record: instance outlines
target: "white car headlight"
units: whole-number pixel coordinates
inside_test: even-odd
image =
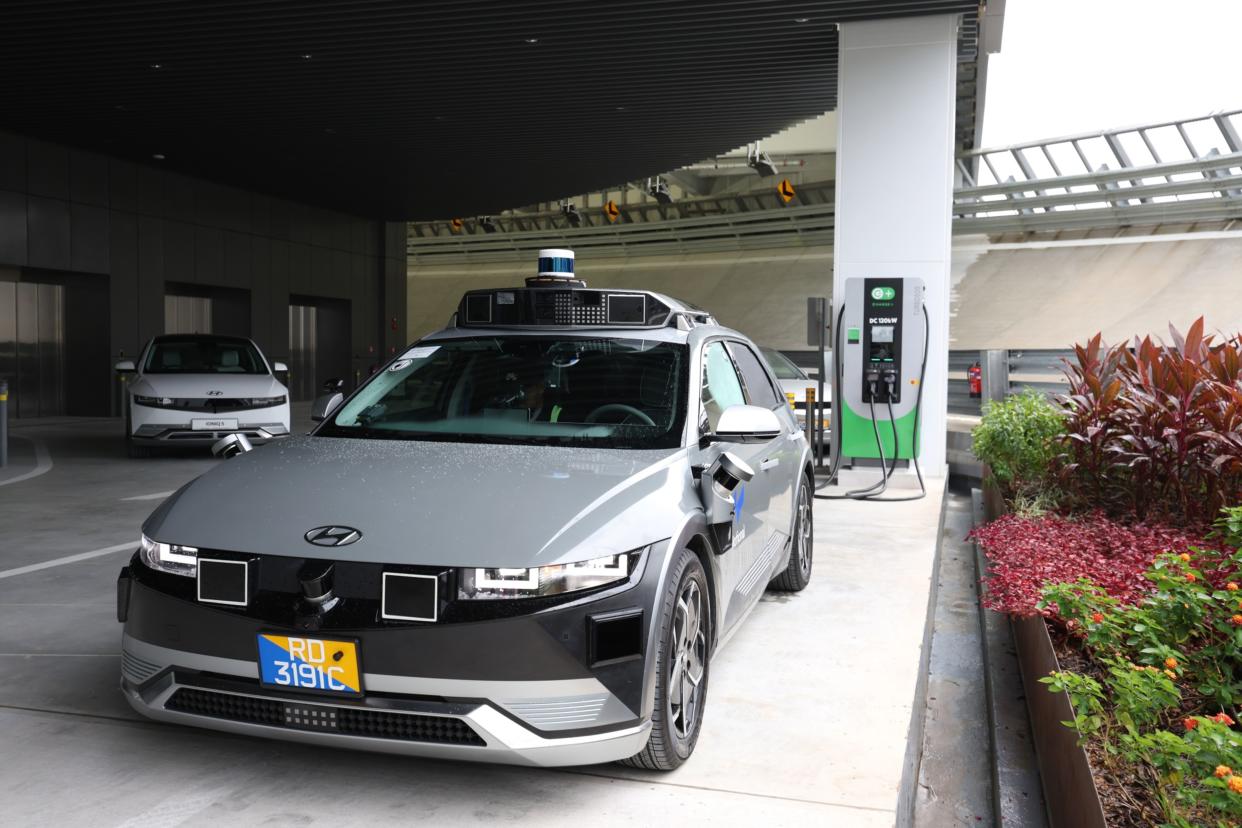
[[[140,553],[142,561],[149,567],[156,570],[189,577],[196,577],[198,548],[154,541],[143,534],[140,540]]]
[[[485,600],[542,597],[590,589],[626,580],[636,569],[646,548],[630,552],[572,563],[530,568],[469,568],[459,570],[458,598],[465,600]]]

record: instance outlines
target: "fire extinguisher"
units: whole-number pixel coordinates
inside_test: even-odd
[[[971,398],[981,398],[982,394],[982,371],[980,362],[976,361],[968,370],[969,393]]]

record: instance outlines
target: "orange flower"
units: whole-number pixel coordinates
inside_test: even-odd
[[[1197,579],[1194,573],[1187,573],[1185,576],[1186,581],[1192,583],[1196,582]]]
[[[1233,773],[1232,769],[1225,765],[1218,765],[1215,769],[1214,775],[1218,778],[1224,778],[1232,775]]]
[[[1104,619],[1103,613],[1098,612],[1094,612],[1091,617],[1092,621],[1096,623],[1101,623]]]
[[[1230,619],[1231,623],[1238,626],[1242,626],[1242,614],[1235,614]]]
[[[1238,776],[1230,776],[1227,783],[1230,790],[1234,793],[1242,794],[1242,777]]]
[[[1178,663],[1176,659],[1172,657],[1166,658],[1164,663],[1167,668],[1171,670],[1178,668]]]
[[[1187,553],[1182,553],[1178,556],[1182,562],[1190,562],[1191,556]]]
[[[1225,588],[1229,591],[1238,591],[1239,587],[1237,583],[1231,581],[1226,584]]]
[[[1210,718],[1215,723],[1231,726],[1236,722],[1227,714],[1223,712],[1221,712]]]
[[[1186,731],[1191,731],[1198,726],[1198,722],[1195,718],[1188,717],[1182,720],[1183,725]]]

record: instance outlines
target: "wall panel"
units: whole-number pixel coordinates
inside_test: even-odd
[[[165,328],[164,299],[169,283],[199,287],[211,293],[230,290],[237,303],[235,328],[248,327],[257,342],[274,361],[288,358],[289,295],[298,293],[345,301],[349,335],[339,356],[361,371],[387,354],[387,317],[405,315],[405,281],[390,279],[395,253],[404,272],[404,226],[341,214],[190,177],[153,164],[137,163],[42,142],[12,133],[0,132],[0,269],[38,267],[63,273],[66,284],[80,284],[86,273],[98,280],[94,306],[108,308],[102,335],[108,355],[82,365],[99,374],[87,387],[104,389],[100,400],[72,404],[73,413],[108,414],[113,377],[108,366],[121,352],[134,357],[147,339]]]

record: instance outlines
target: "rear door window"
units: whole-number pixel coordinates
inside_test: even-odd
[[[752,405],[773,409],[782,404],[782,398],[778,396],[767,374],[758,358],[748,346],[738,342],[730,342],[728,348],[741,373],[747,400]]]

